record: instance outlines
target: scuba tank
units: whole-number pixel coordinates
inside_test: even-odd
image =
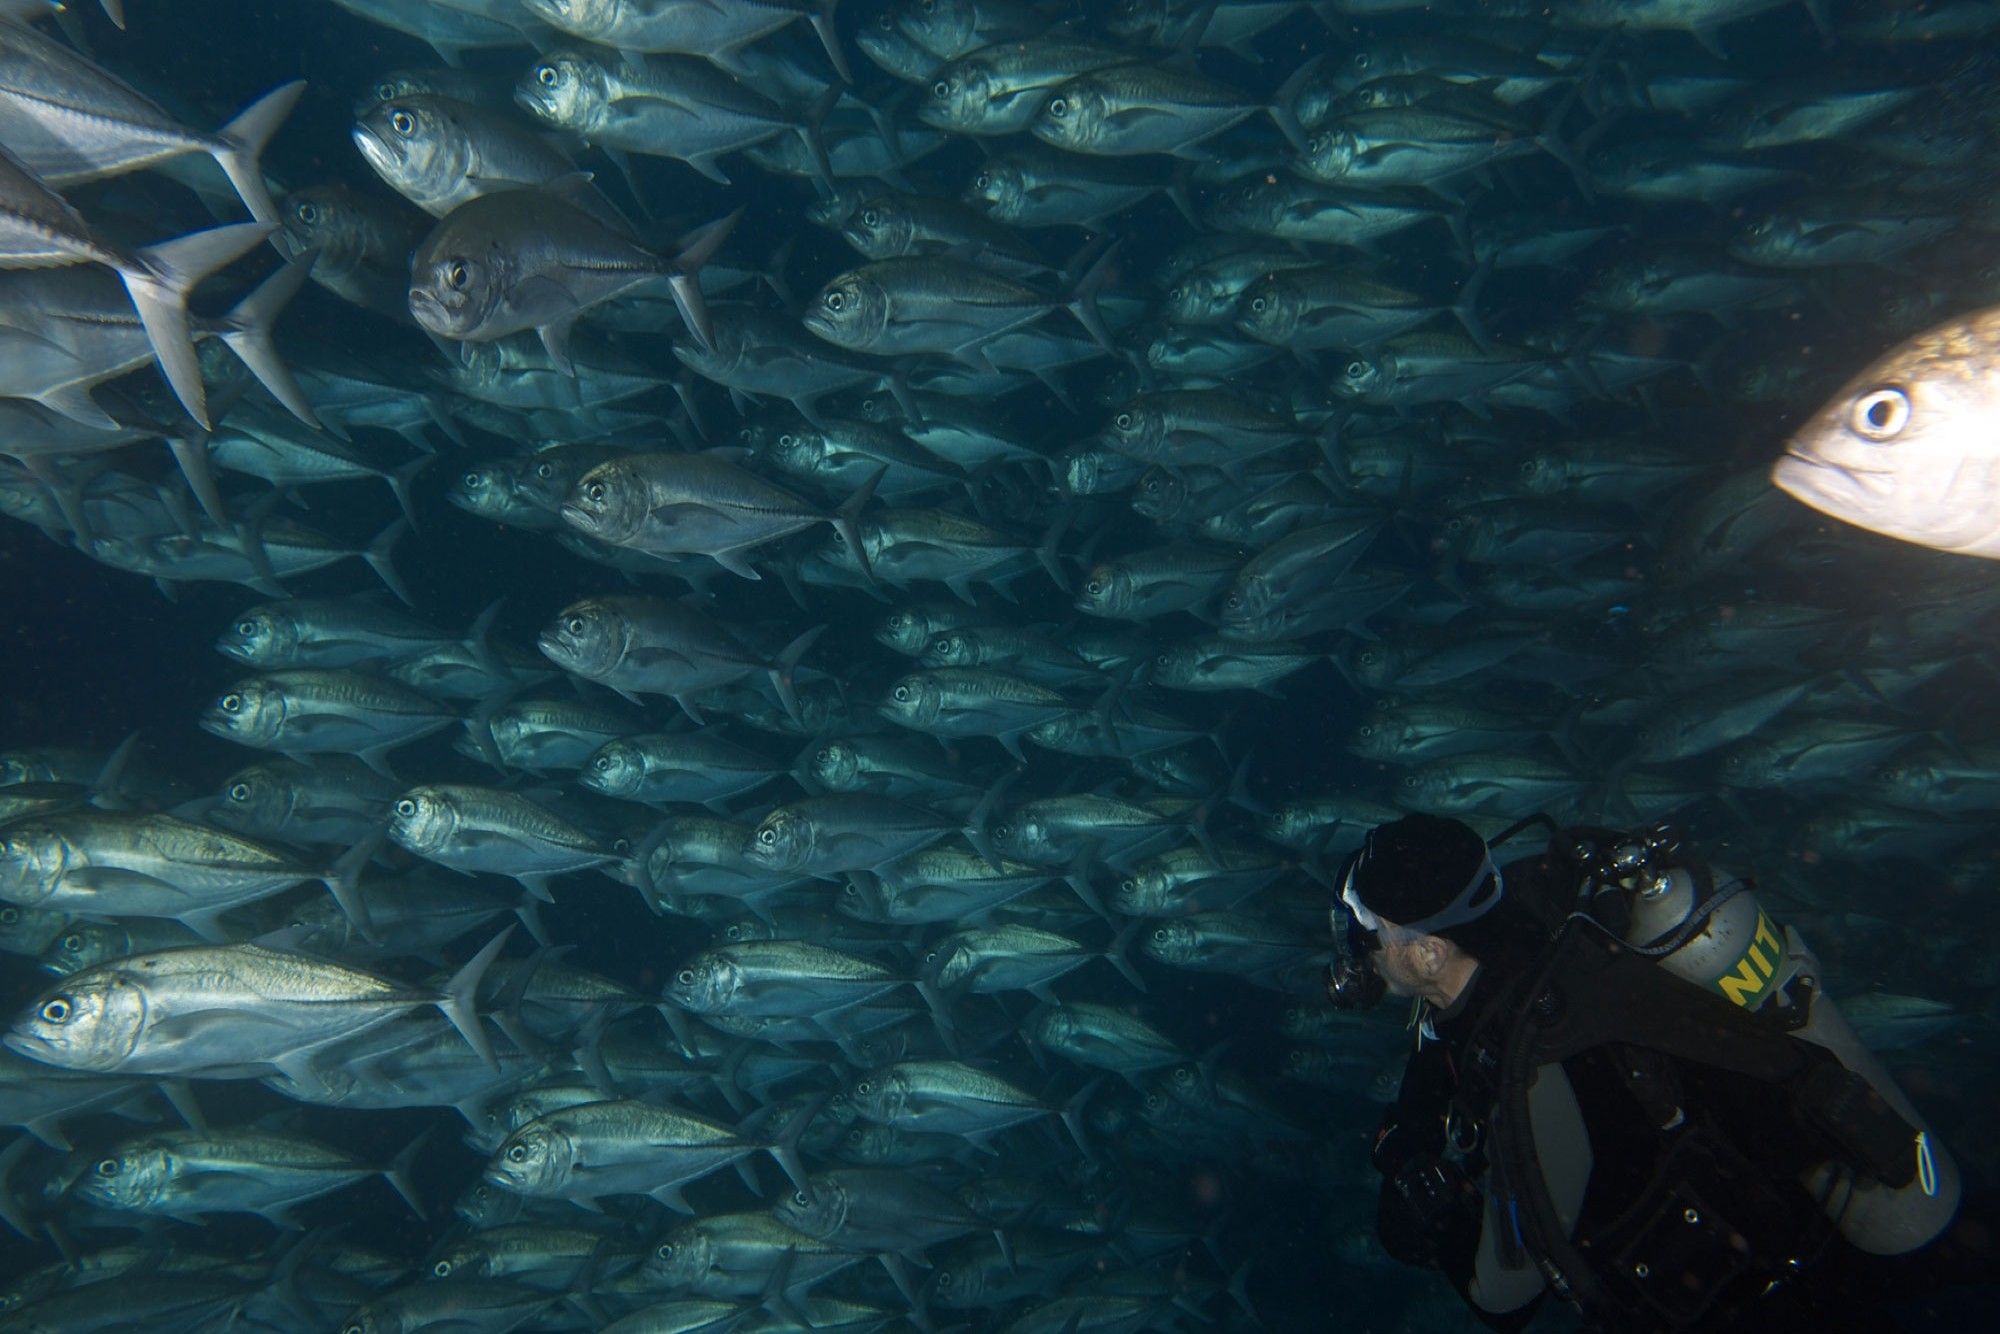
[[[1873,1255],[1896,1255],[1916,1250],[1940,1235],[1956,1214],[1962,1187],[1957,1165],[1879,1061],[1864,1047],[1821,986],[1822,967],[1795,930],[1772,919],[1745,880],[1692,868],[1672,830],[1663,825],[1635,835],[1590,831],[1560,831],[1553,850],[1572,858],[1586,873],[1580,914],[1632,952],[1651,957],[1667,973],[1765,1019],[1790,1036],[1824,1049],[1879,1096],[1915,1133],[1904,1151],[1914,1156],[1914,1171],[1900,1187],[1838,1161],[1825,1161],[1807,1170],[1801,1181],[1849,1243]]]

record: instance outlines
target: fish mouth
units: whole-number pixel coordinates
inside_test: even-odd
[[[579,506],[565,502],[560,507],[558,513],[563,522],[587,533],[594,533],[599,526],[595,515]]]
[[[366,161],[380,174],[387,175],[387,169],[395,165],[396,159],[387,141],[368,124],[357,124],[351,132],[351,139]]]
[[[36,1035],[13,1031],[0,1036],[0,1044],[16,1054],[48,1064],[53,1064],[48,1058],[48,1054],[54,1052],[53,1044]]]
[[[1891,476],[1885,472],[1870,470],[1857,470],[1789,448],[1773,467],[1772,480],[1775,486],[1798,499],[1809,503],[1822,500],[1834,503],[1857,503],[1886,496],[1894,487],[1872,484],[1867,478]]]
[[[413,318],[426,330],[441,337],[455,337],[454,323],[451,313],[435,295],[426,288],[412,286],[408,295],[408,303]]]

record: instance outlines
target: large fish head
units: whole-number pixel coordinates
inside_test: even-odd
[[[447,492],[448,502],[476,515],[498,519],[511,512],[515,491],[511,481],[512,471],[510,461],[474,465],[467,468],[453,481]]]
[[[69,1069],[106,1072],[118,1069],[135,1052],[146,1019],[146,997],[143,988],[114,967],[94,970],[64,980],[18,1015],[3,1043],[15,1053],[43,1063]]]
[[[455,1278],[462,1279],[491,1277],[493,1273],[491,1250],[475,1236],[467,1238],[445,1249],[432,1263],[429,1273],[432,1278]],[[501,1184],[496,1182],[485,1182],[481,1184]]]
[[[72,1194],[90,1204],[113,1209],[144,1211],[158,1204],[165,1195],[175,1175],[175,1161],[170,1149],[159,1142],[142,1139],[121,1146],[100,1158],[87,1170],[80,1174],[72,1188]]]
[[[421,94],[387,100],[368,109],[358,119],[351,136],[364,159],[383,181],[408,199],[425,200],[443,198],[461,189],[472,165],[468,154],[469,140],[456,123],[445,100]]]
[[[197,722],[201,728],[216,735],[248,745],[264,745],[276,738],[285,721],[286,701],[282,688],[272,681],[254,678],[239,682],[216,700]]]
[[[1167,433],[1164,415],[1159,406],[1138,402],[1129,402],[1113,415],[1105,431],[1105,444],[1115,451],[1129,454],[1133,451],[1147,451],[1157,446]]]
[[[938,668],[977,665],[981,657],[977,640],[970,632],[962,630],[949,630],[933,637],[925,649],[921,660],[926,666]]]
[[[614,740],[603,746],[588,760],[579,774],[578,781],[583,787],[607,796],[626,797],[637,791],[645,776],[644,760],[634,746],[623,740]]]
[[[971,179],[962,197],[964,202],[997,217],[1006,217],[1017,213],[1027,192],[1019,164],[996,158],[989,159]]]
[[[795,871],[809,862],[816,844],[817,829],[811,818],[791,809],[782,807],[769,814],[748,839],[743,850],[746,860],[765,871]]]
[[[541,652],[559,667],[591,680],[610,674],[622,657],[624,648],[624,622],[615,610],[596,599],[585,599],[563,610],[538,637],[538,646]]]
[[[1316,132],[1307,139],[1304,164],[1315,178],[1328,182],[1338,182],[1347,178],[1354,170],[1357,160],[1362,156],[1363,148],[1358,136],[1348,127],[1334,125]]]
[[[244,612],[217,640],[215,648],[225,656],[252,666],[281,666],[294,659],[299,646],[299,629],[296,619],[280,606],[259,606]]]
[[[400,846],[418,855],[435,854],[448,846],[458,828],[459,812],[450,794],[439,786],[427,785],[413,788],[398,797],[390,806],[388,831],[390,838]]]
[[[942,990],[950,990],[966,980],[979,961],[978,955],[958,940],[948,938],[926,952],[919,961],[921,970],[933,986]]]
[[[887,614],[880,623],[875,635],[877,642],[900,653],[914,657],[921,653],[930,639],[928,619],[919,610],[903,609]]]
[[[570,1178],[577,1161],[576,1147],[560,1126],[538,1119],[511,1135],[489,1162],[483,1175],[487,1181],[522,1195],[541,1196],[558,1192]]]
[[[860,755],[849,742],[834,740],[818,746],[809,760],[809,772],[816,782],[830,792],[851,792],[859,789]]]
[[[520,322],[507,323],[506,299],[513,284],[513,265],[502,246],[482,244],[473,227],[454,228],[447,222],[433,231],[413,257],[408,303],[413,317],[425,330],[441,338],[474,341],[520,330]]]
[[[988,70],[982,62],[975,60],[955,61],[937,72],[916,112],[918,118],[926,124],[947,131],[969,129],[978,125],[987,111],[992,92]]]
[[[611,102],[605,69],[594,57],[579,51],[556,51],[545,56],[524,74],[514,90],[514,100],[521,108],[553,126],[579,131],[594,129]]]
[[[889,299],[881,285],[864,272],[857,270],[840,276],[829,282],[803,318],[803,322],[812,333],[836,345],[854,350],[867,350],[880,341],[889,323]]]
[[[351,201],[351,194],[344,186],[328,185],[306,188],[288,195],[279,213],[280,233],[273,239],[291,257],[317,250],[323,261],[338,265],[351,262],[366,253],[369,223]]]
[[[638,532],[650,510],[649,490],[643,478],[622,461],[612,460],[592,468],[577,479],[560,506],[562,521],[585,535],[615,545],[629,540]]]
[[[870,259],[882,259],[908,254],[914,237],[915,222],[910,210],[890,197],[878,195],[867,200],[848,217],[841,234],[857,250]]]
[[[882,715],[905,726],[920,727],[932,722],[938,717],[942,703],[941,694],[935,681],[923,673],[913,673],[896,682],[879,708]]]
[[[1198,952],[1198,943],[1194,928],[1184,920],[1170,919],[1156,924],[1143,940],[1142,948],[1149,957],[1166,964],[1184,966],[1194,961]]]
[[[991,827],[991,841],[1006,855],[1020,861],[1041,864],[1062,860],[1055,849],[1051,830],[1043,819],[1028,811],[1017,813],[994,822]]]
[[[10,953],[34,955],[47,948],[72,920],[69,914],[12,903],[0,904],[0,950]]]
[[[802,425],[771,434],[760,452],[772,466],[796,476],[811,478],[818,475],[830,452],[825,435],[818,428]]]
[[[1237,307],[1237,327],[1244,333],[1266,343],[1283,344],[1291,340],[1302,311],[1302,302],[1298,293],[1276,275],[1270,275],[1253,284],[1244,293]]]
[[[891,1067],[862,1073],[848,1088],[848,1098],[860,1116],[876,1123],[887,1125],[895,1122],[909,1102],[907,1082],[902,1073]]]
[[[1030,1016],[1027,1026],[1028,1034],[1033,1041],[1045,1048],[1053,1050],[1063,1049],[1075,1039],[1078,1027],[1074,1013],[1061,1005],[1043,1005]]]
[[[1114,617],[1125,615],[1131,607],[1132,591],[1130,572],[1114,561],[1093,566],[1078,588],[1075,606],[1086,614]]]
[[[925,50],[949,59],[972,48],[980,33],[980,0],[912,0],[896,9],[896,22],[900,31]]]
[[[894,13],[884,12],[876,16],[874,22],[855,33],[855,42],[870,61],[889,74],[910,82],[920,82],[931,74],[938,66],[938,57],[920,46],[899,29]]]
[[[1114,891],[1113,901],[1120,911],[1134,916],[1151,915],[1151,911],[1164,903],[1167,891],[1165,876],[1158,868],[1143,868],[1128,876],[1122,877]]]
[[[44,901],[55,892],[69,869],[87,867],[88,860],[59,829],[28,823],[16,823],[0,839],[0,896],[17,904],[30,905]]]
[[[796,1189],[771,1209],[772,1215],[784,1224],[812,1237],[830,1239],[844,1227],[849,1215],[850,1204],[846,1189],[839,1180],[823,1174],[810,1181],[811,1190]]]
[[[701,1220],[696,1220],[676,1228],[654,1247],[646,1259],[645,1272],[650,1280],[669,1290],[691,1289],[709,1274],[715,1262],[715,1249],[711,1240],[702,1229]]]
[[[255,764],[238,771],[226,781],[208,817],[216,823],[239,832],[277,836],[292,813],[299,793],[297,785],[280,769],[268,764]]]
[[[1725,249],[1732,258],[1753,264],[1780,261],[1797,252],[1806,240],[1807,227],[1800,218],[1780,213],[1765,214],[1742,229]]]
[[[665,989],[665,999],[681,1008],[697,1014],[724,1013],[742,986],[741,970],[728,956],[718,951],[710,951],[696,957],[680,968]]]
[[[68,977],[87,969],[133,953],[124,929],[107,924],[79,921],[72,924],[39,958],[43,970],[59,977]]]
[[[2000,311],[1990,310],[1940,325],[1899,346],[1854,378],[1796,432],[1771,475],[1776,486],[1809,506],[1860,528],[1941,550],[2000,557],[2000,435],[1993,427],[2000,414]]]
[[[1143,516],[1158,521],[1171,519],[1180,514],[1187,503],[1189,491],[1185,478],[1158,466],[1146,470],[1135,488],[1133,508]]]
[[[1086,78],[1072,80],[1056,88],[1029,128],[1036,137],[1056,147],[1071,151],[1089,153],[1104,136],[1111,122],[1111,111],[1102,92]]]
[[[1345,398],[1365,399],[1385,391],[1394,381],[1394,364],[1391,352],[1383,351],[1372,357],[1357,354],[1332,382],[1331,387],[1335,394]]]
[[[875,923],[888,923],[893,921],[889,891],[881,882],[871,877],[865,880],[850,879],[844,884],[835,906],[837,911],[851,920]]]

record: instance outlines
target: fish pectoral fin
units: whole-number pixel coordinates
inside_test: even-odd
[[[166,891],[185,898],[187,892],[170,882],[129,869],[113,867],[87,867],[66,872],[63,876],[63,886],[95,894],[137,893]]]

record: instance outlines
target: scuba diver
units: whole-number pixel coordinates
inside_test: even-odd
[[[1499,866],[1489,843],[1460,821],[1418,814],[1373,829],[1334,879],[1333,931],[1341,953],[1326,980],[1334,1004],[1357,1009],[1389,994],[1414,998],[1417,1039],[1397,1100],[1379,1129],[1372,1157],[1384,1180],[1377,1222],[1383,1247],[1400,1262],[1440,1268],[1487,1326],[1521,1329],[1552,1292],[1577,1308],[1589,1330],[1867,1331],[1900,1329],[1886,1308],[1955,1282],[1992,1282],[1999,1265],[1987,1197],[1961,1211],[1958,1168],[1820,989],[1820,965],[1792,930],[1771,920],[1746,882],[1702,866],[1664,827],[1633,836],[1602,829],[1565,830],[1537,815],[1500,834],[1495,845],[1537,822],[1551,832],[1547,851]]]

